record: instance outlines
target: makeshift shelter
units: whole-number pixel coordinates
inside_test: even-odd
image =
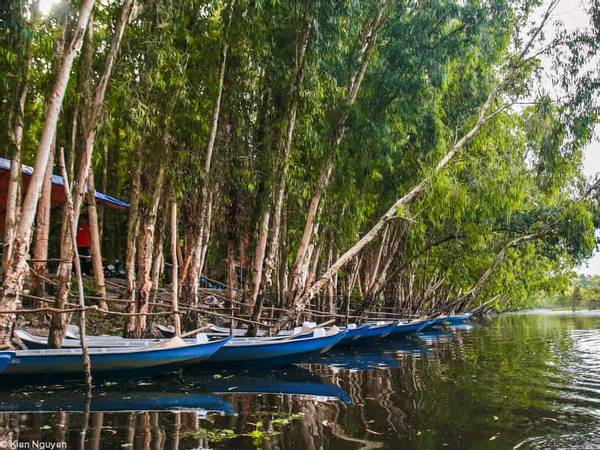
[[[4,228],[8,188],[10,176],[10,172],[11,160],[0,158],[0,229]],[[56,175],[52,175],[51,198],[51,207],[56,208],[61,206],[65,203],[64,182],[62,176]],[[98,203],[114,209],[124,210],[128,208],[128,204],[120,200],[99,192],[95,192],[95,198]],[[25,193],[29,185],[29,181],[33,172],[33,168],[26,165],[22,165],[22,192]]]

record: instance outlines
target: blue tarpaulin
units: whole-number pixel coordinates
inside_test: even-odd
[[[5,211],[6,203],[6,198],[11,162],[11,160],[0,158],[0,208]],[[62,176],[56,175],[52,175],[52,190],[51,199],[52,207],[57,207],[63,204],[65,200],[64,193],[64,181]],[[128,203],[122,201],[106,194],[96,192],[95,197],[98,202],[112,208],[119,209],[125,209],[129,207]],[[22,165],[23,183],[23,191],[24,193],[29,183],[29,180],[33,173],[33,168],[26,165]]]

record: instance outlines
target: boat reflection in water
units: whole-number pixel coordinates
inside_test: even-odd
[[[356,371],[379,369],[395,368],[399,366],[401,360],[405,357],[413,355],[423,355],[429,351],[428,347],[419,342],[405,339],[391,339],[384,341],[378,341],[378,346],[374,349],[368,349],[363,346],[352,348],[346,348],[334,349],[327,354],[310,356],[294,362],[302,366],[311,365],[320,365],[347,370]]]

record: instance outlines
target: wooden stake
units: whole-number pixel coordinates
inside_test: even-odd
[[[177,203],[175,198],[173,198],[171,206],[171,247],[172,269],[172,293],[171,298],[174,324],[174,328],[176,336],[181,336],[181,322],[178,304],[178,258],[177,254],[178,244],[177,221]]]
[[[86,332],[85,310],[84,289],[79,255],[76,243],[77,227],[75,222],[73,206],[66,169],[64,153],[64,148],[60,146],[59,157],[60,167],[64,182],[64,188],[66,201],[67,215],[68,219],[74,258],[75,270],[78,287],[79,306],[81,310],[79,314],[80,342],[82,351],[84,374],[86,385],[86,395],[91,398],[92,381],[91,370],[91,364],[87,347]]]

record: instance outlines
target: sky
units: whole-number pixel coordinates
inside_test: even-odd
[[[562,0],[558,6],[554,13],[554,17],[561,20],[567,29],[585,28],[589,22],[585,9],[587,1],[577,0]],[[587,146],[584,153],[583,166],[583,170],[588,179],[593,179],[600,171],[600,134]],[[575,269],[578,273],[589,275],[595,275],[600,274],[600,251],[596,251],[595,255],[589,260],[581,266]]]

